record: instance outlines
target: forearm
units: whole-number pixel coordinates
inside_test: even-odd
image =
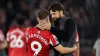
[[[64,47],[60,44],[61,45],[56,46],[55,49],[62,54],[66,54],[71,53],[75,51],[76,51],[77,48],[75,47],[70,48],[68,47]]]
[[[76,49],[72,48],[65,47],[62,52],[62,54],[66,54],[74,52],[75,50]]]

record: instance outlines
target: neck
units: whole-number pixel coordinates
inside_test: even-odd
[[[40,24],[38,23],[35,27],[40,30],[44,30],[42,29],[38,26]]]

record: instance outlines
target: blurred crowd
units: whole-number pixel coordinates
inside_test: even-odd
[[[10,27],[17,25],[15,19],[18,17],[24,16],[26,18],[25,25],[27,27],[32,26],[30,25],[34,25],[38,22],[36,22],[36,17],[35,19],[37,11],[41,9],[49,9],[47,8],[51,5],[49,4],[59,3],[63,4],[65,8],[66,11],[68,11],[75,21],[76,21],[78,29],[80,40],[81,56],[91,56],[92,49],[95,42],[98,36],[99,34],[100,36],[100,31],[99,27],[100,28],[99,24],[100,22],[99,23],[100,19],[100,15],[99,17],[100,13],[99,13],[100,11],[100,0],[0,0],[0,28],[4,33],[6,38],[6,33]]]

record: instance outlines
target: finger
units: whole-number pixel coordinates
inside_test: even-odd
[[[41,28],[39,29],[43,30],[45,29]]]
[[[45,24],[45,22],[39,22],[39,24]]]
[[[40,25],[38,25],[36,26],[42,30],[44,30],[44,26]]]
[[[36,26],[40,27],[43,27],[43,24],[39,24]]]

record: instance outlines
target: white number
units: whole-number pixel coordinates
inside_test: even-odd
[[[21,41],[22,35],[19,35],[18,37],[15,35],[11,35],[10,38],[14,40],[12,40],[10,46],[11,48],[15,48],[15,47],[19,48],[23,47],[24,44],[22,40]]]
[[[36,41],[33,41],[31,44],[31,49],[36,52],[32,55],[34,56],[38,56],[36,55],[41,51],[42,47],[40,43]],[[39,48],[34,48],[34,45],[37,45],[38,47]]]
[[[11,37],[9,38],[13,39],[11,42],[10,47],[16,47],[15,43],[16,39],[16,35],[11,35]]]

